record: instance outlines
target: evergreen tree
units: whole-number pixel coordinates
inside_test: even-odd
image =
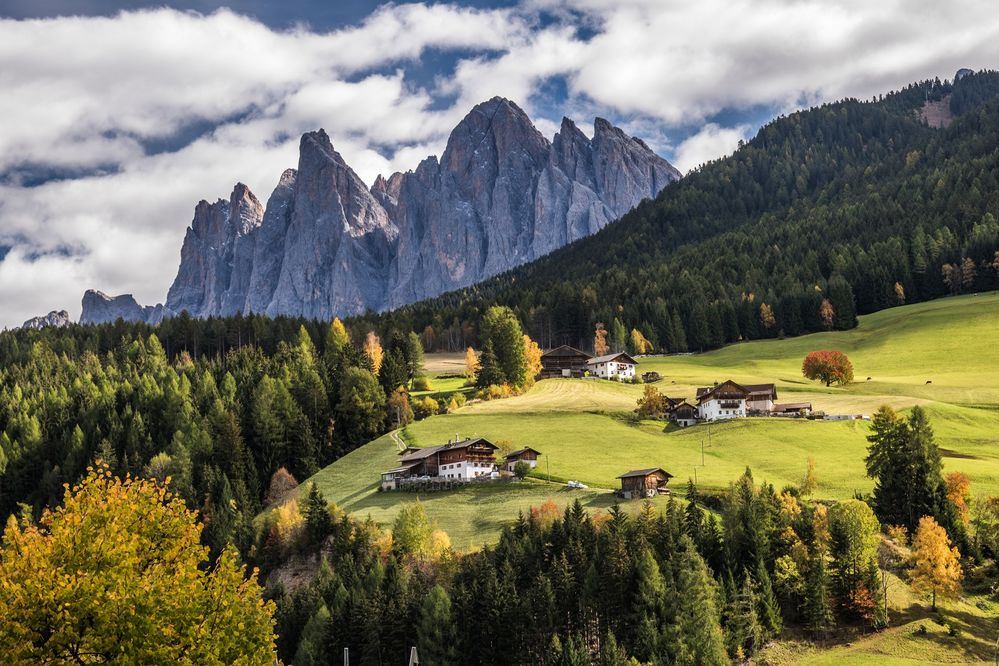
[[[417,644],[420,663],[429,666],[457,666],[460,662],[456,649],[457,640],[452,610],[451,600],[444,588],[439,584],[432,587],[421,605],[419,621],[417,628]]]
[[[813,549],[808,559],[808,564],[805,575],[805,594],[803,611],[806,627],[815,634],[821,634],[834,626],[834,622],[830,600],[828,575],[825,566],[825,557],[822,551]]]
[[[479,359],[479,366],[476,378],[476,385],[483,388],[492,385],[499,385],[506,382],[506,378],[500,366],[493,348],[493,344],[491,340],[487,340],[484,345]]]
[[[706,666],[715,665],[721,666],[730,663],[725,651],[724,637],[720,624],[720,614],[715,602],[717,595],[714,582],[703,559],[698,555],[688,538],[685,544],[679,561],[676,597],[678,604],[678,633],[685,645],[685,653],[689,658],[690,662]]]
[[[775,637],[779,635],[782,629],[782,618],[779,603],[774,592],[770,576],[764,563],[759,560],[755,574],[755,580],[758,591],[759,607],[759,615],[762,627],[767,637]]]
[[[319,607],[309,620],[303,629],[294,660],[295,666],[320,666],[327,663],[326,659],[327,653],[326,644],[332,619],[330,612],[325,603],[321,603]]]
[[[730,607],[726,629],[727,636],[726,640],[730,653],[737,657],[752,654],[762,645],[763,629],[760,624],[757,611],[758,601],[750,576],[746,575],[742,586],[730,601]]]
[[[310,543],[320,546],[332,530],[332,522],[327,501],[319,489],[317,484],[312,481],[303,509],[306,533]]]

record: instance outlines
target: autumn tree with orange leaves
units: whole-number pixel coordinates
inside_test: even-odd
[[[843,384],[851,382],[855,376],[852,364],[846,355],[839,351],[824,350],[810,352],[805,358],[802,365],[802,371],[804,376],[809,379],[823,381],[827,387],[834,383]]]

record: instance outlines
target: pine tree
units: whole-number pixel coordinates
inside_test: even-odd
[[[482,352],[479,358],[479,368],[476,380],[476,386],[483,388],[493,385],[500,385],[506,383],[506,378],[499,365],[491,340],[487,340],[483,347]]]
[[[460,663],[456,648],[457,639],[450,598],[444,588],[438,584],[429,591],[420,607],[419,623],[417,627],[417,645],[421,663],[430,666],[455,666]]]
[[[813,550],[809,557],[805,578],[805,594],[803,611],[806,627],[815,634],[821,634],[833,627],[834,623],[829,594],[829,581],[825,566],[825,556],[821,550]]]
[[[708,666],[715,665],[721,666],[730,663],[725,651],[724,635],[720,625],[720,613],[715,603],[717,595],[716,586],[704,561],[697,553],[689,539],[684,539],[685,543],[679,560],[676,596],[678,607],[678,633],[685,646],[685,653],[692,663]]]
[[[753,588],[751,576],[745,575],[742,586],[730,601],[730,607],[726,629],[728,649],[732,655],[750,655],[761,646],[763,632],[757,611],[758,603],[757,596]]]
[[[304,626],[295,656],[294,662],[296,666],[320,666],[326,663],[326,656],[327,652],[326,645],[332,620],[330,612],[325,603],[321,603],[319,607]]]
[[[312,482],[303,509],[306,533],[311,544],[318,545],[322,544],[331,531],[332,525],[328,504],[318,487],[316,483]]]
[[[659,652],[660,634],[664,616],[664,603],[666,595],[666,583],[659,566],[650,550],[646,548],[638,557],[636,568],[637,589],[633,603],[633,625],[638,628],[635,643],[635,653],[640,659],[655,660]]]
[[[775,637],[779,635],[782,629],[782,618],[779,603],[774,592],[770,576],[762,560],[757,563],[755,578],[758,591],[759,607],[759,615],[762,627],[767,637]]]

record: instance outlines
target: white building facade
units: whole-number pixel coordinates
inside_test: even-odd
[[[482,477],[489,477],[497,468],[497,464],[471,460],[465,460],[457,462],[440,464],[438,474],[441,478],[464,481],[468,481]]]
[[[616,353],[593,358],[587,361],[587,368],[591,376],[607,379],[617,376],[621,379],[626,379],[631,380],[635,378],[637,362],[629,355],[625,353]]]
[[[699,418],[704,421],[711,421],[735,418],[741,418],[747,416],[747,399],[750,393],[747,389],[731,381],[727,381],[710,388],[701,388],[697,390],[698,412]]]

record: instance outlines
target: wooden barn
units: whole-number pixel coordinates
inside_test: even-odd
[[[582,378],[587,370],[587,363],[592,357],[587,353],[567,345],[562,346],[549,350],[542,354],[541,359],[542,368],[538,378],[540,379],[562,377]]]
[[[616,477],[621,480],[621,496],[626,499],[645,498],[668,493],[667,485],[672,475],[661,468],[648,468],[650,469],[633,470]]]
[[[517,463],[522,461],[528,464],[533,470],[537,465],[538,458],[542,453],[530,447],[526,447],[506,454],[503,467],[506,471],[513,472],[514,468]]]

